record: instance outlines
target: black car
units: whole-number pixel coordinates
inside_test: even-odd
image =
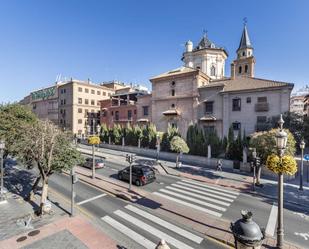
[[[133,165],[132,168],[132,183],[136,184],[134,185],[141,186],[147,184],[155,180],[156,179],[154,170],[150,167],[149,166]],[[118,179],[120,180],[129,181],[130,177],[130,167],[126,167],[125,169],[119,171],[118,174]]]

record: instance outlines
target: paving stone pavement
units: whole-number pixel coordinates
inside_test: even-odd
[[[6,203],[4,203],[0,204],[0,240],[3,240],[12,236],[23,232],[27,230],[26,229],[24,225],[23,227],[21,224],[23,220],[29,217],[29,215],[33,214],[33,210],[31,205],[19,199],[15,199],[11,198],[13,199],[8,199]]]
[[[4,240],[11,237],[31,230],[31,229],[39,227],[51,222],[63,215],[64,211],[58,208],[52,203],[52,213],[41,218],[34,215],[34,211],[40,206],[38,204],[40,199],[40,195],[35,195],[34,201],[30,202],[27,202],[23,199],[30,190],[32,182],[36,177],[35,172],[18,166],[12,162],[5,168],[5,186],[9,191],[6,195],[7,202],[0,204],[0,241]],[[29,221],[29,217],[31,220],[28,227],[25,222]]]
[[[20,249],[43,249],[41,248],[48,249],[60,249],[58,248],[65,249],[87,249],[88,247],[83,244],[78,238],[73,235],[70,231],[66,230],[63,230],[56,233],[46,237],[29,245],[23,247]]]

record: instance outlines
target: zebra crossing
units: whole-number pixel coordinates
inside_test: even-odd
[[[126,205],[123,210],[119,209],[108,215],[101,218],[103,221],[138,244],[148,249],[154,249],[160,240],[163,239],[171,246],[177,248],[185,249],[202,248],[200,244],[201,244],[204,238],[194,233],[188,231],[183,228],[171,223],[142,209],[132,205]]]
[[[222,215],[227,209],[235,200],[239,194],[238,192],[207,184],[192,180],[182,180],[160,189],[156,192],[152,193],[161,197],[185,206],[198,210],[217,217],[221,217]]]

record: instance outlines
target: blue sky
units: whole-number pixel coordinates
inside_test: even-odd
[[[296,89],[309,82],[309,34],[308,29],[309,17],[308,13],[309,1],[303,0],[294,1],[264,0],[253,1],[229,0],[214,1],[152,0],[115,0],[111,1],[75,0],[32,1],[2,0],[0,4],[0,86],[0,102],[19,100],[33,90],[53,84],[58,74],[68,78],[87,79],[98,82],[116,79],[126,82],[138,82],[150,87],[149,78],[157,74],[182,66],[181,57],[185,42],[190,39],[196,44],[202,36],[203,29],[208,30],[208,36],[216,44],[224,47],[230,52],[226,67],[226,75],[230,75],[230,63],[235,57],[235,52],[238,46],[243,26],[243,18],[247,16],[249,34],[255,50],[256,62],[256,77],[293,82]]]

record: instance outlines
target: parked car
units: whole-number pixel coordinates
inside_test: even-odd
[[[95,167],[96,169],[103,168],[105,165],[103,160],[98,158],[96,158],[95,161]],[[89,157],[85,159],[85,164],[84,162],[83,166],[88,168],[92,168],[93,163],[93,159],[90,157]]]
[[[149,183],[155,180],[156,178],[154,170],[151,167],[147,166],[137,165],[133,165],[132,168],[132,183],[138,186],[141,186]],[[130,167],[126,167],[125,169],[119,171],[118,174],[118,179],[120,180],[129,181],[130,177]]]

